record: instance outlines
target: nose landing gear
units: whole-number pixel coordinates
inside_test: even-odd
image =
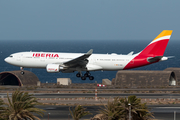
[[[20,67],[21,73],[21,75],[24,75],[26,73],[23,71],[23,67]]]

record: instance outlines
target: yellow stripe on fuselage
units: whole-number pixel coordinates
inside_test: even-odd
[[[159,38],[166,36],[168,36],[172,34],[173,30],[164,30],[152,41],[154,41]]]

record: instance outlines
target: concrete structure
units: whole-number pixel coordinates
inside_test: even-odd
[[[37,86],[41,86],[41,82],[39,81],[37,81]]]
[[[29,71],[24,70],[24,74],[22,75],[20,70],[18,71],[9,71],[1,72],[0,75],[0,85],[12,85],[16,86],[31,85],[37,85],[37,83],[39,80],[37,76],[33,73]]]
[[[180,85],[180,68],[168,68],[163,71],[171,71],[175,73],[176,77],[176,85]]]
[[[116,78],[112,80],[112,85],[119,85],[123,88],[129,88],[146,87],[162,87],[176,85],[177,81],[176,77],[175,72],[171,71],[148,71],[130,70],[121,70],[123,71],[118,71],[116,75]]]
[[[102,84],[105,85],[111,85],[111,81],[108,79],[102,79]]]
[[[57,78],[57,85],[70,85],[72,82],[70,78]]]

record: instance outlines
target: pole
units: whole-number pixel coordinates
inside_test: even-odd
[[[97,101],[97,81],[94,82],[96,83],[95,86],[96,84],[95,91],[95,101]]]
[[[176,111],[174,111],[174,120],[176,120]]]
[[[48,120],[49,120],[49,114],[51,113],[48,113]]]
[[[129,102],[128,106],[129,104],[129,120],[131,120],[131,104]]]

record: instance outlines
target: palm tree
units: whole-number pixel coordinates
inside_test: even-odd
[[[5,116],[3,115],[5,112],[5,107],[2,106],[5,105],[5,104],[1,98],[0,100],[0,120],[5,120]]]
[[[135,95],[131,95],[133,96],[129,96],[127,100],[127,98],[122,98],[116,97],[113,102],[108,101],[107,105],[105,105],[103,109],[100,110],[100,113],[103,114],[102,120],[128,120],[129,118],[129,112],[131,107],[131,120],[149,120],[154,117],[146,105],[146,103],[141,104],[141,99],[136,97]],[[130,107],[129,105],[130,103]]]
[[[29,95],[28,92],[21,92],[18,90],[17,90],[13,93],[12,94],[12,99],[9,98],[9,94],[7,92],[8,102],[7,107],[4,114],[2,115],[6,116],[7,119],[12,120],[24,120],[22,119],[26,120],[28,119],[33,120],[37,119],[39,120],[41,119],[32,114],[35,113],[39,114],[42,117],[45,111],[42,109],[37,108],[34,106],[39,105],[40,105],[40,104],[35,97],[32,97],[32,95]]]
[[[104,105],[104,108],[101,108],[100,113],[102,114],[102,118],[100,119],[109,120],[120,120],[121,119],[123,114],[122,113],[122,108],[119,102],[119,99],[121,98],[117,97],[113,100],[115,101],[110,102],[109,99],[107,105]]]
[[[72,111],[70,106],[69,108],[69,111],[71,115],[74,120],[78,120],[84,116],[89,115],[87,114],[92,114],[88,111],[84,111],[87,109],[83,107],[84,106],[78,105],[77,106],[72,108]]]
[[[135,95],[132,95],[127,98],[129,99],[123,98],[121,98],[120,101],[121,105],[123,109],[122,111],[124,116],[124,119],[127,120],[129,119],[129,112],[131,108],[131,120],[151,120],[149,119],[154,118],[153,113],[150,112],[146,104],[147,103],[143,103],[142,105],[141,100],[141,99],[136,97]]]

